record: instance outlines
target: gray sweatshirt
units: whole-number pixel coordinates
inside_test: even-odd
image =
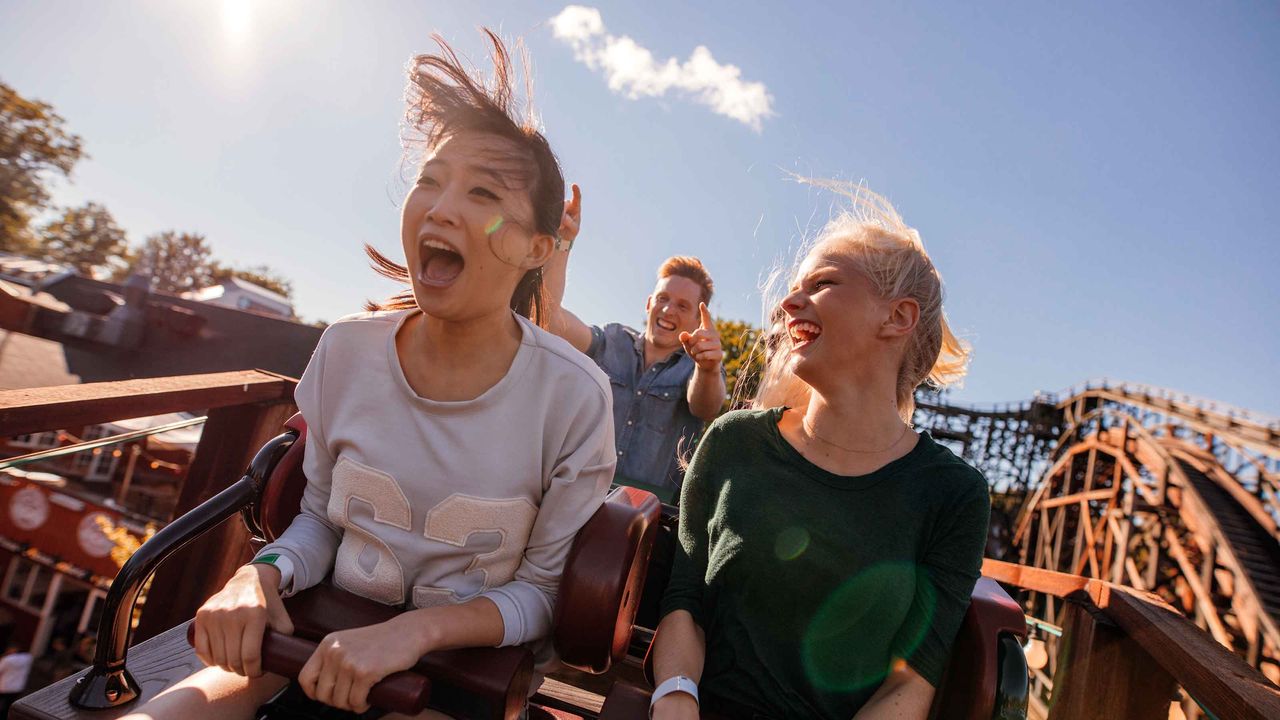
[[[548,635],[557,586],[573,537],[604,500],[616,462],[608,380],[593,362],[565,342],[517,316],[523,339],[507,375],[475,400],[441,403],[419,397],[407,383],[396,354],[395,333],[412,311],[350,315],[327,328],[296,390],[296,401],[309,426],[303,466],[308,482],[298,516],[280,538],[258,554],[278,553],[291,568],[283,590],[287,595],[317,584],[331,572],[336,586],[385,603],[429,607],[485,596],[497,605],[504,623],[503,646],[529,642]]]

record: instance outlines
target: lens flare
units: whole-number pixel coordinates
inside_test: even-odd
[[[505,222],[504,218],[501,216],[495,216],[485,228],[484,231],[487,235],[492,235],[502,228]]]
[[[794,560],[802,555],[808,547],[811,538],[808,531],[800,527],[789,527],[782,530],[775,539],[775,555],[780,559],[786,561]]]
[[[885,678],[896,658],[909,658],[920,644],[933,621],[936,607],[936,590],[924,570],[909,562],[889,562],[870,567],[843,583],[823,603],[810,622],[802,641],[802,658],[808,677],[815,687],[832,692],[852,692],[877,684]]]

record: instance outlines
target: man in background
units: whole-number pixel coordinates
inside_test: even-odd
[[[574,184],[572,199],[567,202],[556,253],[545,268],[547,327],[596,361],[611,380],[618,461],[615,482],[653,491],[664,503],[677,501],[682,477],[680,457],[689,453],[704,424],[718,416],[725,398],[724,352],[707,306],[713,294],[713,280],[699,259],[685,256],[669,257],[658,269],[655,288],[645,301],[646,323],[642,330],[617,323],[589,326],[561,305],[565,289],[569,251],[578,232],[581,209],[581,190]]]

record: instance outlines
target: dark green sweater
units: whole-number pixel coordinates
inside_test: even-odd
[[[719,697],[771,717],[849,720],[880,686],[894,659],[900,657],[936,687],[981,567],[990,507],[987,484],[981,474],[923,433],[913,451],[872,473],[854,478],[832,474],[810,463],[783,438],[776,426],[783,409],[726,413],[708,429],[689,466],[681,494],[679,544],[662,611],[688,610],[706,633],[707,658],[699,689],[712,703]]]

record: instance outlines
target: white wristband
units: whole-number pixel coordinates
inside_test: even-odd
[[[692,696],[695,703],[699,703],[697,684],[692,678],[682,675],[676,675],[660,683],[655,689],[651,697],[649,712],[650,717],[652,717],[654,707],[659,700],[667,695],[678,692],[685,693]]]
[[[278,589],[283,596],[287,596],[286,592],[292,583],[294,572],[294,567],[292,561],[286,556],[276,553],[260,553],[260,555],[252,560],[250,564],[257,563],[268,564],[276,568],[280,574],[280,580]]]
[[[281,575],[281,580],[278,588],[283,595],[289,589],[292,583],[294,574],[294,567],[292,562],[288,557],[281,555],[274,563]]]

